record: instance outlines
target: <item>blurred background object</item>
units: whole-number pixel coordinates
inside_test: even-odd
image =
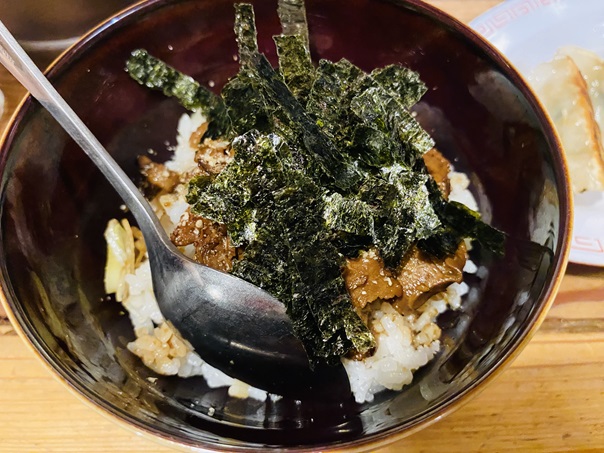
[[[116,12],[135,2],[137,0],[0,0],[0,19],[17,38],[25,49],[39,66],[44,68],[61,52],[72,44],[84,33]]]

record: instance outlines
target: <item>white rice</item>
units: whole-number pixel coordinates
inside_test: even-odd
[[[356,401],[360,403],[372,401],[376,393],[386,389],[397,391],[412,382],[414,371],[428,363],[440,349],[440,330],[436,323],[437,316],[448,309],[458,309],[461,305],[461,298],[467,291],[467,284],[451,284],[447,290],[433,297],[417,311],[405,317],[397,312],[390,303],[385,302],[373,313],[369,322],[376,339],[377,347],[374,355],[363,360],[342,359]],[[126,296],[122,303],[129,315],[135,331],[136,340],[128,344],[128,349],[141,358],[145,365],[160,374],[186,377],[200,375],[204,377],[211,388],[228,386],[229,396],[262,400],[267,399],[267,392],[252,387],[227,375],[206,363],[163,317],[155,300],[148,261],[144,260],[132,273],[125,276]],[[206,120],[199,112],[191,115],[183,115],[179,122],[177,142],[172,160],[166,163],[168,169],[181,173],[187,172],[196,166],[194,160],[195,150],[189,145],[189,137]],[[153,200],[152,204],[165,229],[171,233],[189,206],[185,201],[186,188],[181,185],[171,195],[165,195]],[[467,176],[453,171],[450,175],[452,190],[450,197],[475,209],[477,204],[468,189],[469,183]],[[468,261],[463,271],[471,273],[477,272],[474,263]],[[193,251],[190,247],[185,253],[191,255]]]
[[[405,317],[396,311],[390,303],[384,302],[372,315],[370,326],[376,338],[377,348],[373,355],[361,361],[349,359],[342,360],[348,375],[352,391],[356,401],[360,403],[372,401],[376,393],[386,389],[398,391],[412,381],[414,371],[428,363],[440,349],[439,339],[441,332],[435,321],[438,315],[453,306],[460,307],[461,297],[467,290],[467,285],[453,283],[445,291],[433,297],[416,312]]]
[[[204,376],[210,388],[229,387],[229,394],[242,398],[249,397],[261,400],[266,400],[267,392],[252,387],[228,376],[224,373],[208,364],[195,352],[190,344],[163,318],[154,295],[148,260],[144,260],[133,274],[129,274],[125,277],[128,288],[127,297],[121,302],[129,315],[135,331],[136,340],[127,345],[128,349],[142,359],[143,363],[157,373],[164,375],[177,375],[181,377],[187,377],[199,375]]]
[[[195,168],[196,164],[194,160],[195,154],[195,149],[190,146],[190,137],[202,124],[206,122],[206,118],[199,112],[195,112],[190,115],[184,114],[179,120],[177,131],[177,144],[174,149],[174,153],[171,159],[165,163],[167,168],[178,173],[185,173]]]
[[[469,208],[475,211],[478,211],[478,205],[472,193],[468,189],[470,182],[468,176],[464,173],[452,171],[449,174],[451,189],[449,196],[450,201],[456,201],[465,205]]]

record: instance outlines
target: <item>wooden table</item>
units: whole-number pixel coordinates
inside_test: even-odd
[[[474,451],[497,452],[509,450],[532,451],[604,451],[604,269],[570,265],[554,305],[540,330],[515,362],[477,397],[455,413],[428,428],[383,450],[379,453],[408,452],[470,452]],[[167,452],[171,450],[117,426],[77,398],[55,379],[18,337],[0,309],[0,452]],[[496,0],[430,0],[437,6],[466,22],[500,2]],[[0,132],[4,129],[24,91],[4,70],[0,70],[0,88],[6,95],[5,113],[0,120]]]

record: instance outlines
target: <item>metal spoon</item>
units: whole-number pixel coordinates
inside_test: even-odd
[[[228,374],[260,388],[279,393],[290,393],[291,389],[309,387],[311,380],[307,356],[300,342],[295,336],[283,304],[261,289],[245,281],[194,262],[181,254],[168,238],[152,209],[133,183],[31,60],[0,21],[0,61],[42,105],[87,154],[117,191],[135,218],[143,234],[148,252],[155,295],[164,317],[171,322],[192,345],[204,360]]]

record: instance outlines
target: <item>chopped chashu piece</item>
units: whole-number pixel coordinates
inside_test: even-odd
[[[449,176],[448,176],[451,170],[450,162],[435,148],[425,153],[423,157],[424,162],[428,171],[437,184],[445,199],[448,199],[451,190],[451,186]]]
[[[191,135],[189,139],[189,144],[191,148],[196,150],[200,147],[204,135],[207,131],[208,127],[208,122],[206,121],[199,126]]]
[[[393,305],[402,315],[410,309],[416,309],[422,305],[432,296],[443,291],[453,282],[460,283],[463,277],[463,268],[467,259],[465,243],[462,241],[455,254],[442,259],[437,258],[423,252],[416,247],[412,248],[403,260],[397,275],[397,279],[402,289],[402,295]],[[437,184],[445,199],[447,199],[451,191],[451,186],[449,175],[451,168],[450,162],[435,148],[422,155],[428,171]]]
[[[403,289],[401,285],[391,272],[384,267],[383,261],[375,250],[372,249],[366,252],[362,252],[358,258],[351,259],[347,259],[343,274],[346,286],[356,310],[361,318],[366,322],[367,313],[363,312],[367,305],[379,299],[384,300],[392,299],[403,295]]]
[[[171,236],[172,242],[177,246],[182,247],[193,244],[195,248],[194,260],[200,263],[221,271],[230,272],[232,269],[232,264],[233,260],[236,255],[236,248],[232,245],[225,226],[218,223],[193,214],[188,210],[183,215],[180,222],[176,227]]]
[[[432,296],[443,291],[452,283],[461,283],[463,276],[463,268],[467,259],[465,243],[462,241],[456,253],[444,259],[438,259],[427,254],[414,247],[405,258],[396,279],[402,287],[403,294],[393,305],[398,312],[403,313],[410,308],[415,309],[422,305]]]
[[[208,139],[205,139],[198,147],[195,156],[195,161],[201,169],[210,174],[214,175],[220,173],[234,157],[234,152],[228,141]]]
[[[207,122],[200,125],[198,129],[194,131],[190,137],[189,142],[190,146],[196,150],[194,159],[200,169],[205,173],[212,175],[220,173],[233,158],[234,154],[229,142],[224,140],[215,140],[208,138],[202,139],[208,128]]]
[[[163,164],[154,162],[147,156],[142,155],[138,157],[138,164],[142,174],[150,184],[166,192],[172,192],[176,186],[180,183],[180,177],[177,173],[170,170]]]

